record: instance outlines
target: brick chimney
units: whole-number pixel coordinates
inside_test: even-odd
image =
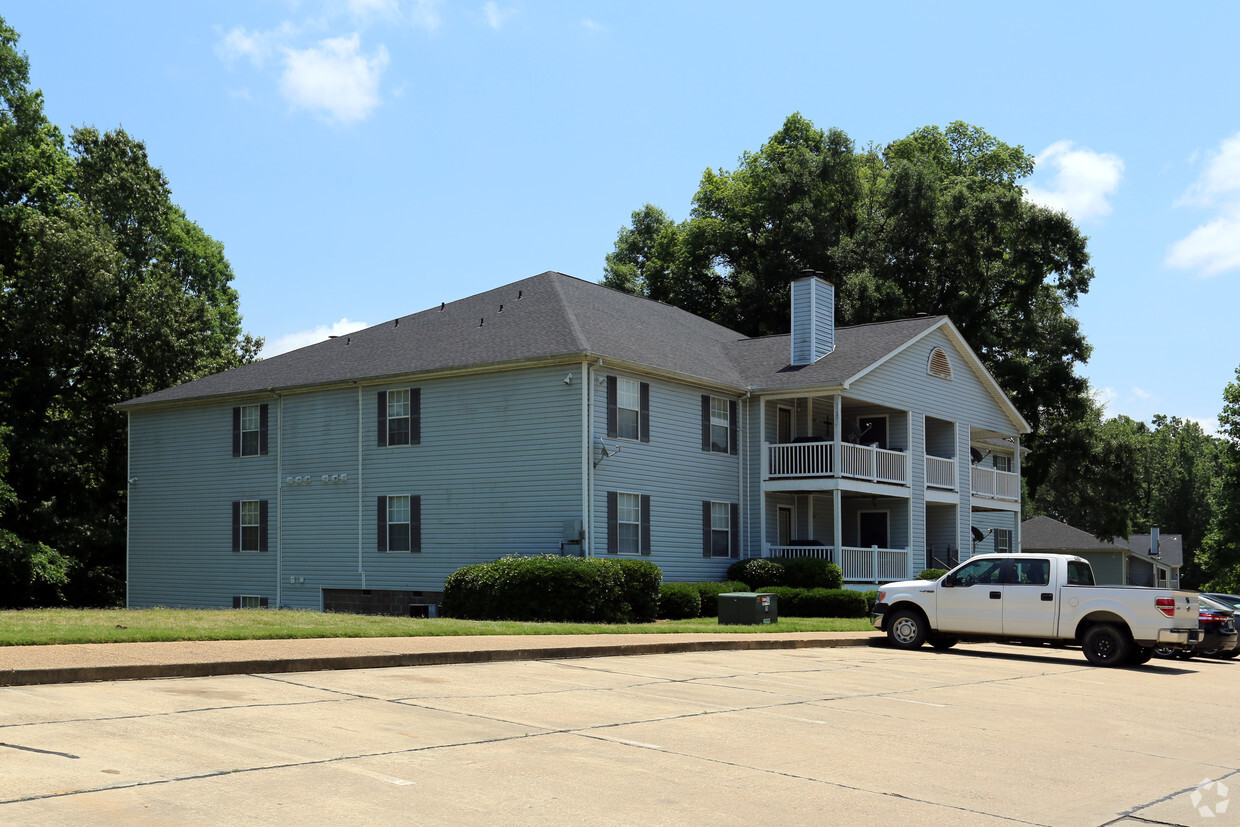
[[[834,350],[834,286],[822,278],[820,271],[804,270],[801,277],[791,283],[791,365],[810,365]]]

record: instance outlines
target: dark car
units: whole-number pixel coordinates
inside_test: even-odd
[[[1237,633],[1234,616],[1237,606],[1233,604],[1216,599],[1213,595],[1201,594],[1199,598],[1199,625],[1202,631],[1202,640],[1191,649],[1178,650],[1161,647],[1155,649],[1154,654],[1159,657],[1189,659],[1198,655],[1230,659],[1240,656],[1240,637]]]

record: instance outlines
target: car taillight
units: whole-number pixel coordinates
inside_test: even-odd
[[[1156,608],[1167,617],[1174,617],[1175,609],[1175,600],[1171,597],[1157,597],[1155,601]]]
[[[1204,611],[1199,613],[1199,621],[1204,622],[1223,622],[1227,620],[1228,616],[1224,614]]]

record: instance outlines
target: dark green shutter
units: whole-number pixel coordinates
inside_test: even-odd
[[[382,448],[387,446],[387,391],[379,391],[377,394],[377,445]]]
[[[233,435],[232,448],[232,453],[233,457],[240,457],[241,453],[241,407],[234,407],[232,410],[232,431]]]
[[[267,455],[269,445],[268,438],[269,416],[269,404],[260,404],[259,455]]]
[[[607,436],[613,438],[617,437],[618,431],[617,388],[617,378],[614,376],[606,376],[606,422]]]
[[[650,443],[650,387],[648,383],[642,382],[639,389],[640,406],[639,421],[639,437],[641,442]]]
[[[712,556],[712,505],[711,501],[702,501],[702,556],[708,558]]]
[[[614,491],[607,491],[607,554],[618,554],[618,493]]]
[[[708,395],[701,395],[701,449],[704,451],[710,451],[712,447],[711,436],[711,397]]]
[[[387,496],[379,496],[377,499],[377,551],[384,552],[388,551],[387,522]]]
[[[421,436],[420,388],[410,388],[410,434],[409,441],[411,445],[420,445]]]
[[[730,507],[730,555],[734,558],[739,558],[740,554],[740,536],[739,503],[732,503]]]
[[[651,555],[651,499],[649,495],[641,495],[640,502],[641,513],[640,552],[643,555]]]
[[[732,455],[738,455],[738,403],[734,400],[729,400],[729,450]]]
[[[420,495],[412,495],[410,498],[410,552],[419,552],[422,550],[421,543],[421,499]]]
[[[240,552],[241,548],[241,501],[232,501],[232,552]]]
[[[268,539],[268,525],[269,505],[268,500],[260,500],[259,505],[259,550],[264,552],[269,550]]]

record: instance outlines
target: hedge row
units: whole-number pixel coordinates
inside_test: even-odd
[[[658,566],[648,561],[548,556],[510,556],[457,569],[446,578],[440,611],[444,616],[465,619],[613,623],[641,623],[656,620],[662,575]]]
[[[819,588],[807,589],[778,586],[760,589],[764,593],[774,594],[777,598],[777,611],[780,616],[806,617],[856,618],[868,616],[867,600],[864,593],[852,590]]]
[[[795,557],[791,558],[751,558],[737,561],[730,566],[727,573],[728,580],[747,583],[755,589],[766,589],[770,587],[783,586],[806,589],[824,588],[829,589],[841,589],[843,584],[842,570],[834,563],[814,557]]]
[[[662,619],[685,619],[699,617],[718,617],[718,595],[725,593],[749,591],[749,587],[743,582],[729,581],[727,582],[665,583],[661,587],[658,617]]]

